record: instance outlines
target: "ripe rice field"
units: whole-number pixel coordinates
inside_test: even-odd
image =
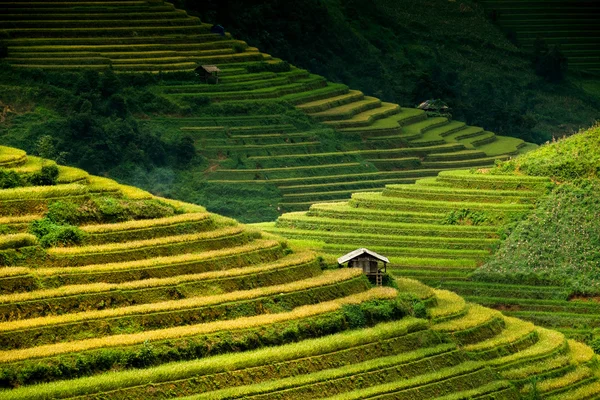
[[[109,198],[171,207],[175,215],[145,219],[81,224],[82,243],[42,248],[34,235],[23,233],[1,236],[0,305],[3,317],[0,323],[0,399],[36,399],[83,398],[87,399],[176,398],[357,398],[374,397],[416,399],[478,397],[500,399],[522,399],[536,389],[547,397],[598,393],[593,351],[585,345],[567,339],[565,335],[475,304],[450,291],[430,288],[413,279],[403,278],[402,260],[419,260],[418,255],[392,257],[392,271],[398,276],[391,287],[374,287],[359,269],[323,269],[330,256],[320,261],[313,252],[294,250],[284,240],[184,203],[158,198],[134,188],[90,176],[73,188],[73,184],[9,189],[1,196],[14,202],[13,207],[28,207],[29,197],[37,199],[40,214],[2,217],[3,224],[21,226],[43,219],[54,201],[82,203],[82,199]],[[422,255],[430,250],[432,260],[439,260],[438,270],[470,271],[498,238],[492,226],[440,225],[444,213],[403,213],[427,223],[387,223],[399,238],[406,234],[407,249],[425,239],[429,247],[416,250]],[[505,205],[520,193],[525,198],[544,191],[545,180],[531,180],[515,187],[514,180],[508,183],[504,195],[481,192],[496,204]],[[297,229],[296,222],[315,223],[301,228],[316,232],[339,220],[294,213],[285,217],[288,232]],[[208,247],[187,244],[223,236],[237,238]],[[383,224],[366,219],[361,228],[375,236]],[[449,193],[477,190],[470,181],[462,190],[440,185]],[[445,174],[453,179],[468,181],[468,174],[456,172]],[[343,212],[346,206],[335,204],[321,209]],[[498,206],[493,213],[500,217],[512,209]],[[470,245],[469,233],[481,242],[476,246]],[[396,197],[395,185],[384,195]],[[165,254],[163,248],[175,248],[178,252]],[[465,264],[451,260],[458,253]],[[454,245],[431,247],[438,241]],[[486,184],[503,185],[495,181],[484,180]],[[424,306],[417,314],[415,303]],[[21,257],[11,257],[20,248]],[[93,239],[106,234],[108,240]]]
[[[230,399],[235,398],[364,399],[584,399],[600,397],[598,358],[588,345],[599,339],[599,308],[592,302],[575,301],[565,288],[472,280],[471,275],[501,243],[507,225],[527,215],[554,184],[547,178],[488,174],[487,167],[537,147],[520,139],[495,135],[485,129],[383,101],[288,64],[226,34],[210,34],[211,26],[161,0],[92,1],[0,1],[0,28],[11,68],[56,71],[84,70],[125,74],[151,73],[166,77],[149,90],[183,109],[205,104],[217,113],[184,117],[151,116],[137,122],[166,141],[188,136],[211,167],[200,178],[212,185],[274,187],[278,196],[272,203],[284,214],[275,222],[247,226],[207,211],[204,207],[166,198],[76,168],[59,165],[55,185],[0,189],[0,399]],[[337,269],[336,257],[365,245],[389,257],[389,277],[380,288],[356,269]],[[48,219],[62,203],[77,211],[108,201],[152,211],[87,220],[83,216],[70,226]],[[24,177],[56,163],[28,155],[23,150],[0,146],[0,167]],[[201,64],[216,64],[221,70],[219,84],[209,84],[190,73]],[[560,23],[551,37],[562,40]],[[518,19],[535,31],[541,31],[527,19]],[[31,229],[45,223],[49,232]],[[520,7],[528,14],[536,5]],[[583,24],[581,33],[596,29]]]

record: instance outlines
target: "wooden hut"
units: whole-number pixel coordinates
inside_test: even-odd
[[[195,69],[196,74],[197,74],[204,79],[206,83],[214,83],[218,84],[219,78],[219,74],[221,71],[217,66],[213,65],[201,65]]]
[[[347,263],[349,268],[361,268],[364,274],[375,279],[377,286],[381,286],[383,281],[383,276],[386,272],[387,264],[389,263],[389,259],[365,248],[360,248],[341,257],[337,260],[340,265]]]

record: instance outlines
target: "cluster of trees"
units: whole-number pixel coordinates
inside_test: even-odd
[[[52,111],[43,121],[30,125],[25,136],[17,139],[21,142],[14,144],[35,154],[40,138],[49,138],[56,154],[45,156],[55,159],[60,155],[59,161],[82,168],[94,174],[105,174],[118,169],[122,174],[134,166],[150,169],[167,165],[184,169],[195,157],[194,139],[185,135],[173,141],[166,141],[157,135],[142,129],[134,115],[139,116],[145,113],[177,113],[179,109],[165,99],[146,90],[146,86],[155,82],[157,78],[145,75],[137,76],[120,76],[110,71],[101,74],[93,71],[60,73],[36,71],[11,71],[8,67],[0,76],[0,82],[7,84],[11,82],[21,82],[35,89],[29,92],[30,101],[38,107],[44,107]]]

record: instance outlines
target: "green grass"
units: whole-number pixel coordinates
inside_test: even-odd
[[[596,253],[598,235],[597,230],[598,226],[596,217],[598,210],[597,183],[580,187],[572,185],[563,185],[550,194],[524,222],[515,228],[491,261],[476,273],[477,280],[513,282],[536,284],[547,284],[569,288],[573,292],[588,294],[594,294],[600,291],[594,270],[598,260]]]
[[[598,178],[598,167],[600,163],[600,138],[600,126],[595,126],[589,129],[580,131],[577,135],[543,145],[538,149],[502,165],[499,169],[508,171],[512,170],[533,176],[547,176],[559,181],[570,181],[585,178]]]

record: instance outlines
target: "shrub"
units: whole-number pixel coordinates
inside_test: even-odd
[[[78,245],[82,243],[84,239],[85,234],[81,230],[74,226],[58,226],[48,234],[40,239],[40,244],[44,247],[61,246]]]
[[[61,246],[78,245],[82,243],[86,234],[75,226],[69,225],[59,225],[46,218],[34,221],[30,226],[30,232],[40,239],[40,244],[44,247]]]
[[[8,56],[8,50],[7,46],[2,43],[0,43],[0,59],[4,58]]]
[[[42,166],[41,170],[31,175],[29,182],[34,186],[49,186],[56,185],[59,173],[58,165],[48,165],[46,166]]]
[[[247,49],[248,45],[244,43],[235,43],[232,47],[235,52],[238,53],[242,53]]]
[[[248,65],[246,68],[249,73],[270,72],[288,72],[292,69],[289,63],[285,61],[281,61],[276,63],[272,63],[262,62]]]
[[[558,46],[554,45],[549,47],[543,39],[538,38],[534,43],[533,64],[537,75],[542,77],[549,82],[558,82],[563,80],[568,68],[568,61],[566,57],[562,52]]]
[[[0,189],[4,189],[13,188],[17,187],[24,186],[23,180],[19,174],[12,170],[6,169],[4,168],[0,168]]]
[[[460,210],[453,210],[444,217],[443,223],[447,225],[471,225],[475,226],[480,225],[487,225],[491,223],[490,218],[488,214],[484,211],[474,211],[467,209],[462,209]]]
[[[150,219],[168,217],[177,214],[175,207],[157,200],[135,200],[119,199],[108,197],[90,198],[82,204],[76,204],[64,201],[58,201],[49,205],[46,218],[56,224],[63,225],[79,225],[93,223],[108,223],[121,222],[133,220]]]
[[[590,344],[589,344],[596,354],[600,354],[600,338],[595,338],[597,339],[592,340]]]

